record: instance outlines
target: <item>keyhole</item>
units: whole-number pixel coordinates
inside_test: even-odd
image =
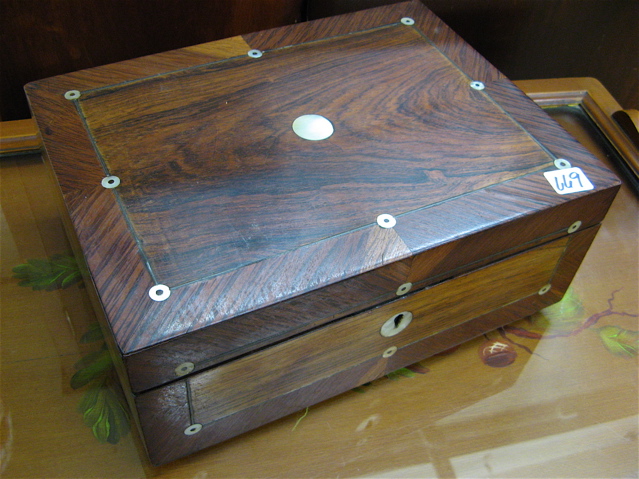
[[[396,335],[405,329],[409,325],[412,320],[412,313],[406,311],[396,314],[387,320],[382,326],[380,330],[380,334],[384,337],[391,337]]]

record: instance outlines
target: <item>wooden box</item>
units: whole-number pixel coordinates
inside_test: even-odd
[[[618,189],[618,180],[519,90],[417,1],[242,36],[30,83],[26,89],[80,251],[84,258],[121,376],[154,465],[170,461],[277,419],[532,313],[562,298]]]

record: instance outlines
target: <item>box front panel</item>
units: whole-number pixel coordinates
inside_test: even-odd
[[[126,358],[133,389],[138,392],[181,378],[175,368],[186,362],[193,364],[193,372],[201,371],[332,321],[351,315],[462,274],[563,236],[575,221],[582,221],[582,229],[593,226],[602,220],[614,191],[606,190],[562,204],[551,209],[540,207],[538,213],[525,215],[538,201],[521,197],[509,205],[493,199],[498,195],[485,189],[480,202],[465,198],[463,208],[467,216],[458,215],[459,210],[451,211],[446,203],[400,217],[395,228],[410,245],[418,244],[427,236],[441,244],[432,249],[354,277],[247,314],[215,324],[174,341],[163,343]],[[463,228],[476,229],[483,224],[497,225],[476,234],[455,238],[455,233]],[[366,250],[353,249],[341,252],[337,261],[343,262]],[[232,293],[238,295],[260,290],[246,286]],[[327,266],[316,258],[314,263],[308,263],[308,269]],[[520,218],[506,223],[505,218],[516,213]],[[409,291],[400,289],[409,282],[412,286]],[[273,269],[273,275],[278,276],[280,270]]]
[[[535,294],[549,282],[568,242],[568,238],[564,238],[479,270],[346,319],[273,347],[203,373],[187,380],[191,393],[194,421],[205,424],[261,402],[286,393],[330,375],[339,369],[345,369],[377,356],[381,356],[391,348],[399,348],[467,321],[524,297]],[[382,328],[385,324],[392,336],[385,337]]]
[[[186,448],[201,448],[253,428],[291,412],[291,404],[306,406],[369,381],[394,368],[402,367],[492,329],[504,325],[556,301],[563,294],[596,233],[596,226],[554,241],[358,315],[350,317],[181,381],[141,395],[136,400],[151,457],[179,454]]]

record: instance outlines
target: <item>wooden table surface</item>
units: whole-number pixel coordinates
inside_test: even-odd
[[[541,313],[466,343],[455,350],[427,360],[210,449],[159,468],[148,466],[134,431],[124,435],[116,444],[100,443],[77,408],[88,387],[70,387],[79,359],[100,347],[100,342],[79,343],[95,319],[85,291],[79,283],[50,291],[35,291],[19,284],[12,269],[28,260],[69,253],[70,249],[53,199],[55,188],[38,154],[0,158],[2,224],[0,301],[1,311],[1,344],[0,461],[3,477],[54,478],[120,478],[376,477],[636,477],[638,469],[637,439],[638,391],[637,341],[638,337],[639,203],[636,195],[624,185],[563,302]],[[591,151],[605,159],[606,153],[571,122],[559,118]]]

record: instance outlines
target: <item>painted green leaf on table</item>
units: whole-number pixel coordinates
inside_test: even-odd
[[[532,315],[530,319],[533,327],[541,332],[547,331],[548,334],[557,333],[569,333],[578,328],[584,322],[583,313],[583,306],[581,300],[575,293],[571,286],[567,291],[562,300]]]
[[[130,429],[129,416],[119,397],[106,380],[96,381],[85,393],[79,404],[78,409],[83,415],[83,421],[86,426],[91,428],[94,435],[100,442],[105,443],[117,444],[121,438],[128,434]]]
[[[105,381],[100,381],[87,390],[80,403],[79,408],[80,411],[83,415],[84,424],[89,427],[93,427],[101,418],[105,405],[105,398],[104,391]]]
[[[391,372],[386,375],[389,379],[393,380],[397,380],[401,377],[406,377],[411,378],[415,376],[414,372],[407,368],[401,368],[397,370],[392,372]]]
[[[99,399],[101,387],[104,385],[104,381],[99,382],[93,385],[93,386],[86,390],[78,406],[78,410],[82,413],[85,419],[89,415],[96,405]],[[88,422],[92,423],[90,420]]]
[[[87,354],[75,363],[75,367],[78,371],[73,375],[70,382],[72,387],[76,389],[87,386],[85,393],[78,405],[78,409],[82,415],[84,424],[91,429],[94,436],[102,443],[117,444],[130,430],[130,418],[121,389],[117,382],[113,377],[114,365],[106,343],[103,342],[100,348]],[[98,323],[93,323],[82,337],[80,343],[91,343],[104,339]]]
[[[110,430],[110,424],[108,420],[108,411],[105,407],[101,412],[101,413],[98,419],[92,427],[93,434],[99,441],[103,443],[107,442],[109,436]]]
[[[366,392],[366,388],[370,388],[368,387],[372,386],[372,382],[367,382],[369,383],[366,383],[353,389],[353,391],[360,393],[362,393]]]
[[[109,421],[111,426],[109,435],[107,438],[107,443],[115,444],[130,431],[130,419],[127,410],[120,399],[117,396],[114,391],[110,390],[110,394],[108,402],[109,406]]]
[[[30,287],[35,291],[52,291],[58,289],[64,289],[82,281],[81,273],[76,259],[71,255],[65,255],[60,254],[52,256],[50,259],[29,259],[26,263],[15,266],[12,270],[16,279],[20,280],[18,286]]]
[[[111,381],[107,375],[103,375],[93,381],[85,392],[78,406],[78,410],[82,413],[84,424],[91,429],[94,436],[102,443],[117,444],[130,430],[130,418],[122,399],[116,391],[117,386]]]
[[[639,331],[635,331],[627,330],[617,326],[605,326],[598,330],[600,338],[607,350],[618,356],[631,357],[637,356],[639,348]]]
[[[80,369],[71,378],[70,384],[73,389],[78,389],[88,384],[94,379],[102,375],[113,368],[113,363],[109,352],[106,348],[89,354],[76,363],[76,367]]]
[[[78,371],[82,370],[89,367],[98,361],[105,356],[106,346],[107,345],[103,344],[102,348],[98,350],[89,353],[84,356],[74,364],[74,368]]]
[[[88,330],[80,339],[79,343],[89,343],[98,341],[104,339],[104,337],[101,329],[99,323],[95,322],[90,324]]]

